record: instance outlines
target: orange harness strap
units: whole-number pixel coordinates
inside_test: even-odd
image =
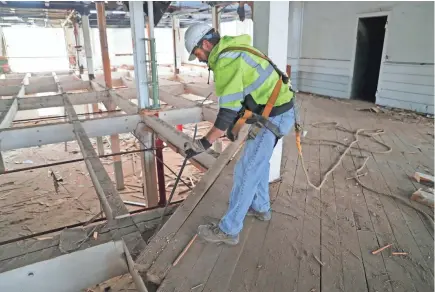
[[[263,117],[268,118],[275,104],[280,92],[281,88],[283,82],[281,78],[279,78],[266,104],[262,114]],[[234,137],[236,137],[238,133],[248,119],[252,117],[252,112],[249,110],[245,110],[243,116],[238,119],[234,126],[232,130]],[[250,48],[240,47],[228,47],[221,51],[221,54],[228,51],[234,51],[238,50],[242,51],[246,51],[255,55],[270,62],[272,61],[266,56],[261,53],[254,50]]]

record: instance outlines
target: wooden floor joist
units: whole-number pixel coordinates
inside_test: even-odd
[[[0,130],[10,128],[17,113],[19,109],[18,108],[18,103],[21,98],[25,96],[25,84],[28,83],[29,78],[27,74],[22,80],[22,84],[18,93],[9,103],[9,106],[2,111],[0,113]],[[1,152],[0,153],[0,173],[4,173],[6,169]],[[1,138],[0,141],[1,143]]]
[[[173,150],[182,155],[185,156],[184,150],[184,144],[192,139],[189,136],[177,130],[173,126],[154,116],[143,115],[142,120],[146,127],[150,128],[157,136],[170,146]],[[211,150],[209,151],[198,155],[190,160],[195,166],[203,170],[209,169],[214,163],[218,154]],[[123,110],[128,113],[137,112],[137,106],[130,101],[124,98],[113,91],[109,92],[114,102]],[[137,127],[136,135],[140,136],[145,133],[145,127]]]
[[[25,88],[24,84],[22,85],[21,85],[19,90],[17,94],[12,100],[10,103],[9,107],[4,111],[0,113],[0,129],[3,129],[8,128],[11,126],[16,114],[19,110],[18,106],[19,100],[20,99],[25,96]]]
[[[159,222],[162,210],[162,208],[157,209],[129,216],[121,219],[117,219],[110,224],[103,222],[73,229],[64,229],[69,231],[73,230],[77,230],[76,239],[71,239],[68,241],[77,242],[84,238],[82,234],[88,234],[97,231],[98,235],[97,239],[90,238],[76,249],[81,250],[108,242],[114,240],[119,240],[128,235],[137,232],[143,235],[144,238],[149,238],[153,233]],[[53,258],[62,255],[59,245],[62,238],[62,233],[57,234],[41,236],[7,244],[0,247],[0,273],[1,273]],[[164,217],[166,221],[179,205],[171,205],[168,209],[167,216]]]
[[[17,127],[0,130],[0,150],[4,151],[56,143],[75,140],[75,136],[73,132],[73,127],[71,123],[59,122],[61,123],[56,123],[22,127]],[[82,125],[89,137],[104,136],[116,133],[127,133],[133,131],[140,120],[141,120],[139,115],[118,115],[113,117],[98,118],[86,120],[83,120]],[[56,136],[52,134],[56,132]]]
[[[185,134],[181,132],[176,130],[174,127],[169,125],[162,120],[156,117],[152,116],[143,116],[142,118],[144,125],[152,130],[162,140],[170,147],[175,151],[186,157],[184,150],[184,143],[189,142],[193,139]],[[219,154],[210,149],[206,152],[200,154],[190,159],[191,163],[197,167],[204,170],[210,169],[215,162],[216,158]],[[135,134],[140,135],[145,129],[145,127],[139,129]]]
[[[5,111],[1,112],[0,113],[0,129],[9,128],[12,124],[14,118],[18,110],[18,98],[16,97],[14,97],[11,104]]]
[[[103,208],[104,212],[109,220],[112,220],[119,216],[122,216],[128,214],[127,209],[124,204],[99,158],[76,114],[75,111],[66,94],[64,94],[63,98],[66,111],[69,119],[73,125],[76,138],[81,150],[91,178]]]
[[[0,86],[0,96],[13,96],[17,95],[17,94],[20,90],[21,89],[21,85],[17,85],[15,86]]]
[[[54,95],[38,96],[23,98],[18,101],[18,110],[28,110],[44,108],[53,107],[58,107],[63,106],[62,96],[58,94]],[[68,94],[70,101],[73,105],[76,105],[105,102],[108,101],[108,95],[107,91],[102,91],[100,92],[94,92],[72,93]],[[6,100],[0,100],[0,107],[2,107]]]

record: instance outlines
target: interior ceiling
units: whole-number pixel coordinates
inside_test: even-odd
[[[97,17],[94,1],[0,1],[0,26],[7,27],[21,25],[43,27],[61,27],[71,13],[78,17],[88,12],[91,27],[97,27]],[[239,19],[237,11],[239,6],[238,2],[230,2],[178,1],[168,2],[161,1],[157,2],[153,2],[155,19],[158,22],[157,27],[172,27],[171,15],[176,15],[180,20],[181,27],[186,27],[197,22],[202,22],[211,23],[211,5],[216,6],[220,14],[221,22],[233,21]],[[128,2],[124,1],[106,1],[106,21],[108,27],[117,28],[123,28],[130,27],[130,16],[128,10]],[[252,18],[250,6],[245,5],[245,10],[246,18]],[[147,3],[145,0],[144,5],[145,14],[147,14]],[[71,26],[71,21],[65,24]]]

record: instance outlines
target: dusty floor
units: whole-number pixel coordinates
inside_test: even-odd
[[[285,291],[280,289],[285,273],[276,274],[271,258],[283,258],[282,268],[290,274],[300,269],[291,279],[295,284],[292,291],[322,291],[343,290],[342,284],[348,288],[354,285],[360,292],[369,287],[371,291],[421,291],[415,282],[420,276],[424,281],[421,287],[426,288],[427,279],[433,276],[433,267],[428,271],[426,266],[433,254],[426,249],[431,245],[426,240],[431,238],[433,252],[433,235],[422,229],[422,222],[416,214],[405,208],[383,199],[377,199],[376,195],[363,190],[351,180],[344,179],[351,174],[344,169],[358,165],[349,156],[338,172],[334,174],[320,194],[309,190],[297,164],[292,135],[288,135],[284,144],[283,179],[277,188],[273,187],[275,219],[269,225],[252,225],[246,235],[261,242],[261,246],[248,245],[260,256],[255,260],[256,266],[248,266],[244,263],[249,260],[249,250],[242,253],[220,250],[222,258],[238,260],[229,262],[237,270],[228,286],[235,287],[234,291],[247,291],[245,285],[251,285],[252,291],[270,282],[269,278],[278,283],[274,291]],[[368,183],[373,183],[374,187],[408,196],[418,185],[405,177],[416,170],[433,174],[433,120],[405,111],[384,109],[371,111],[361,111],[375,106],[364,102],[322,98],[310,95],[300,94],[307,137],[337,139],[346,144],[353,139],[351,135],[343,136],[313,127],[312,122],[327,121],[338,121],[348,128],[385,128],[388,132],[386,139],[394,145],[394,154],[385,157],[372,155],[373,164],[368,165]],[[77,162],[50,168],[62,180],[58,194],[54,190],[53,180],[49,173],[49,169],[45,168],[0,176],[0,242],[10,239],[87,220],[100,212],[100,206],[84,163]],[[66,153],[64,143],[4,152],[4,158],[8,169],[38,165],[82,157],[77,142],[68,142]],[[138,156],[129,154],[122,157],[126,189],[120,192],[124,200],[143,202],[141,191],[140,164]],[[309,173],[317,181],[336,157],[339,148],[327,149],[320,147],[306,146],[305,150]],[[380,246],[392,240],[401,251],[410,251],[409,258],[397,258],[385,255],[376,258],[368,257],[367,252]],[[129,275],[125,275],[102,284],[91,291],[136,291]],[[164,160],[176,173],[179,168],[183,158],[168,148],[164,152]],[[194,184],[200,179],[202,174],[190,164],[184,172],[183,179]],[[121,151],[127,151],[139,148],[130,135],[121,135]],[[401,266],[404,270],[405,284],[410,290],[400,288],[401,282],[393,272],[398,272]],[[305,254],[289,252],[289,241],[298,250],[307,245],[309,253]],[[244,285],[239,281],[245,267],[253,282]],[[113,171],[110,158],[103,158],[103,163],[113,181]],[[165,170],[168,195],[175,177]],[[333,199],[338,201],[323,209],[318,202]],[[199,126],[199,134],[205,134],[210,124],[204,123]],[[319,227],[326,246],[319,248],[320,239],[317,235]],[[327,266],[321,269],[316,258],[306,256],[314,254]],[[192,125],[185,125],[185,133],[192,135]],[[347,248],[356,254],[359,261],[355,262]],[[105,139],[106,154],[110,152],[110,146]],[[187,196],[187,192],[173,199],[177,200]],[[336,275],[331,281],[326,278],[327,274]],[[381,182],[375,178],[376,173],[381,173]],[[178,192],[188,189],[180,184]],[[414,255],[422,268],[416,267]],[[332,247],[334,254],[328,254],[327,249]],[[338,254],[340,261],[336,262],[333,256]],[[343,206],[337,202],[346,198]],[[267,242],[262,235],[269,234]],[[376,290],[383,285],[388,288]],[[340,268],[333,268],[333,262]],[[129,206],[130,211],[137,208]]]
[[[391,147],[391,152],[383,153],[389,148],[376,142],[373,138],[361,137],[359,141],[329,178],[319,192],[308,185],[295,145],[294,133],[287,135],[284,140],[282,166],[282,181],[270,185],[272,221],[261,222],[250,217],[246,219],[239,243],[236,247],[208,244],[200,240],[195,241],[176,267],[171,267],[172,263],[196,232],[198,225],[206,223],[209,217],[220,218],[227,210],[228,196],[232,183],[233,162],[228,165],[184,221],[178,216],[176,222],[168,221],[167,226],[172,224],[178,228],[175,235],[168,235],[163,243],[155,241],[148,249],[160,251],[155,255],[150,253],[148,275],[152,279],[163,280],[158,291],[208,291],[257,292],[270,291],[326,292],[337,291],[395,291],[410,292],[433,291],[434,269],[433,265],[434,253],[433,229],[418,209],[433,216],[433,209],[408,199],[416,189],[424,186],[411,177],[416,170],[434,175],[434,162],[433,119],[423,118],[403,111],[385,112],[366,112],[359,109],[374,106],[363,102],[331,99],[299,94],[301,121],[307,134],[303,141],[304,162],[311,180],[316,186],[354,138],[352,131],[359,129],[382,129],[386,132],[377,138]],[[370,157],[360,176],[361,184],[351,178],[364,161],[361,156]],[[371,254],[384,246],[390,246],[382,252]],[[334,127],[335,122],[343,128]]]
[[[86,221],[100,212],[100,205],[84,162],[77,162],[68,164],[2,175],[0,177],[0,242],[6,240]],[[67,143],[67,152],[64,144],[53,144],[4,152],[3,155],[7,169],[15,169],[80,158],[82,157],[79,147],[75,140]],[[142,194],[142,184],[139,153],[122,155],[124,177],[126,188],[120,192],[122,199],[146,204]],[[166,147],[163,151],[164,162],[176,173],[180,169],[183,157]],[[193,166],[188,164],[184,171],[182,178],[189,186],[196,184],[203,174]],[[126,151],[139,149],[139,145],[131,134],[121,134],[120,139],[121,151]],[[165,182],[167,187],[166,192],[169,197],[176,176],[165,168]],[[173,201],[184,199],[188,194],[188,188],[180,182],[177,188]],[[114,176],[112,165],[112,158],[101,158],[113,182]],[[205,134],[210,126],[209,122],[203,122],[198,124],[198,137]],[[58,179],[62,179],[57,194],[54,187],[53,179],[49,174],[52,170]],[[107,137],[103,139],[106,154],[111,153],[109,141]],[[193,135],[193,125],[185,125],[184,132],[189,135]],[[143,207],[127,206],[132,211]],[[91,140],[96,148],[95,138]],[[229,142],[224,141],[224,146]]]

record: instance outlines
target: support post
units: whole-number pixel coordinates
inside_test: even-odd
[[[68,58],[69,69],[71,70],[75,70],[76,61],[76,57],[74,53],[74,44],[72,38],[71,40],[71,35],[69,32],[70,28],[68,28],[65,26],[63,26],[65,45]]]
[[[285,72],[286,70],[287,61],[288,29],[289,7],[289,2],[281,2],[273,1],[271,2],[254,2],[254,9],[255,16],[254,29],[254,46],[266,53],[273,62],[278,66],[281,71]],[[282,144],[282,139],[280,139],[277,144],[270,160],[270,168],[269,181],[274,181],[279,179],[281,174]]]
[[[220,16],[218,11],[218,7],[214,6],[212,8],[212,26],[215,30],[219,32],[220,30]]]
[[[182,53],[180,49],[181,45],[180,23],[180,21],[178,17],[174,15],[173,17],[172,15],[172,27],[173,41],[174,61],[174,74],[177,75],[180,73],[181,59],[181,57]]]
[[[91,32],[90,28],[89,17],[86,13],[82,17],[82,29],[83,33],[84,43],[86,58],[86,62],[89,80],[93,80],[95,77],[93,60],[91,40],[91,35],[90,37]],[[104,146],[102,137],[97,137],[97,147],[99,155],[104,155]],[[93,103],[92,106],[93,113],[98,112],[99,108],[97,103]]]
[[[95,77],[93,59],[92,53],[91,36],[90,37],[91,32],[90,28],[89,17],[88,15],[83,15],[82,18],[82,27],[83,33],[84,43],[86,58],[87,69],[89,78],[89,80],[93,80]]]
[[[103,64],[103,68],[105,84],[107,89],[111,89],[112,87],[111,70],[110,65],[110,61],[108,49],[108,45],[106,27],[105,2],[96,2],[97,16],[98,27],[99,31],[101,51]]]
[[[143,3],[142,1],[130,1],[130,19],[133,43],[133,54],[135,73],[135,78],[139,109],[149,108],[148,78],[146,68],[146,52],[144,39],[145,37]],[[155,158],[154,158],[153,154],[147,151],[141,155],[143,180],[146,191],[146,197],[149,207],[156,206],[158,202],[157,184]],[[154,138],[152,133],[148,132],[142,136],[141,142],[143,142],[147,148],[154,147]]]
[[[108,50],[108,46],[106,29],[105,2],[96,2],[97,16],[98,25],[100,38],[100,42],[102,54],[104,77],[107,90],[112,88],[112,80],[111,75],[110,62]],[[118,190],[124,189],[124,180],[122,166],[122,161],[120,156],[114,156],[113,159],[116,184]],[[111,136],[111,149],[113,153],[120,152],[120,148],[119,135],[115,134]],[[115,110],[116,106],[113,102],[109,102],[107,110],[111,111]]]
[[[0,56],[6,56],[6,55],[3,49],[4,49],[4,45],[3,30],[1,26],[0,27]]]
[[[148,17],[149,39],[149,54],[151,63],[151,72],[152,76],[151,80],[152,90],[153,108],[159,108],[160,106],[158,90],[159,90],[158,85],[157,67],[156,52],[156,46],[154,34],[154,20],[153,1],[147,1],[148,7]]]
[[[77,19],[74,19],[73,24],[73,28],[75,40],[76,60],[77,67],[80,75],[83,74],[83,68],[82,51],[82,47],[80,37],[80,31],[79,24],[77,21]]]

